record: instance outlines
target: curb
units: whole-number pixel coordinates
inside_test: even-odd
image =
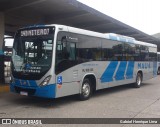
[[[6,85],[1,85],[0,83],[0,93],[9,92],[10,89],[8,84]]]

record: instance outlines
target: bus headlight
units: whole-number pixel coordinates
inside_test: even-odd
[[[51,78],[51,75],[47,76],[40,84],[40,86],[44,86],[48,84]]]

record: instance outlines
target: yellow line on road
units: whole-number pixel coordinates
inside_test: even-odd
[[[9,85],[1,85],[0,83],[0,93],[7,92],[9,92]]]

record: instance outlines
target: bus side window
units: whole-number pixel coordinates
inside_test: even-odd
[[[77,64],[76,59],[76,43],[71,42],[67,42],[67,40],[63,40],[62,38],[62,40],[57,42],[56,55],[56,74],[60,73],[60,72],[64,71],[69,68]]]
[[[67,42],[63,42],[63,40],[57,42],[56,51],[56,74],[57,74],[67,69],[69,65],[69,54],[67,46]]]
[[[70,60],[71,60],[75,61],[76,59],[76,44],[74,43],[70,43],[70,51],[69,52],[70,56]]]
[[[62,58],[62,44],[61,43],[57,43],[56,54],[56,62],[58,63]]]

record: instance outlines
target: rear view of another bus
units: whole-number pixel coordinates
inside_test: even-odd
[[[160,52],[157,52],[157,73],[159,76],[160,72]]]

